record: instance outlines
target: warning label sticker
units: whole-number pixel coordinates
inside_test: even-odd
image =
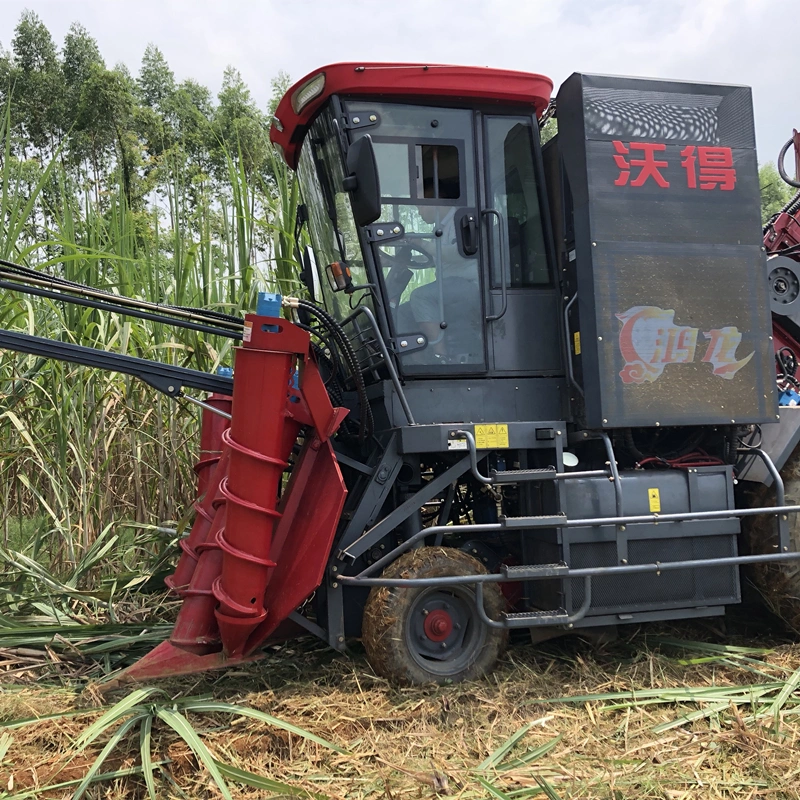
[[[488,424],[475,424],[475,437],[477,449],[509,449],[508,424],[493,423]]]
[[[243,338],[243,342],[251,342],[253,322],[251,321],[244,321]]]
[[[658,488],[648,488],[649,509],[651,513],[661,513],[660,493]]]
[[[574,345],[574,353],[576,356],[581,355],[581,345],[580,332],[576,330],[573,335]]]

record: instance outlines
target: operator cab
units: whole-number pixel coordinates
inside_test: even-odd
[[[358,309],[369,309],[404,378],[563,374],[557,294],[539,140],[539,119],[548,105],[553,83],[541,76],[495,69],[416,65],[336,64],[312,73],[289,90],[277,108],[270,137],[299,177],[311,246],[302,248],[304,281],[313,299],[342,323],[361,330],[362,357],[372,349]]]

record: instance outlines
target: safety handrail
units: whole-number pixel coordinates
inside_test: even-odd
[[[507,289],[506,285],[509,271],[505,251],[505,240],[503,227],[504,223],[503,215],[497,209],[485,209],[481,212],[483,217],[491,215],[496,217],[498,222],[500,260],[500,273],[501,295],[502,305],[499,313],[486,316],[486,321],[494,321],[498,320],[504,316],[507,310],[508,302]]]

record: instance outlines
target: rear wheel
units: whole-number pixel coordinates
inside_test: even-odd
[[[780,617],[796,632],[800,635],[800,564],[797,560],[754,565],[752,574],[757,587],[771,610]],[[744,518],[743,526],[749,551],[758,554],[777,553],[777,535],[775,518],[766,516]],[[800,448],[797,448],[780,472],[784,482],[786,504],[800,506]],[[800,514],[790,514],[789,518],[791,551],[800,550]],[[763,487],[756,493],[755,503],[759,505],[773,505],[775,498],[774,490]]]
[[[478,616],[474,586],[433,586],[417,588],[373,587],[364,610],[362,637],[369,660],[376,672],[392,680],[407,684],[456,682],[481,676],[492,669],[507,642],[507,631],[489,627]],[[448,576],[485,574],[486,570],[480,562],[459,549],[425,547],[405,554],[387,567],[382,576],[388,578],[435,578]],[[505,600],[497,584],[484,584],[484,606],[490,618],[497,619],[505,607]]]

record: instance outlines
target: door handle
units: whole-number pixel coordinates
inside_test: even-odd
[[[474,256],[478,250],[478,220],[475,212],[466,212],[461,216],[460,223],[461,246],[465,256]]]
[[[504,221],[502,213],[495,209],[486,209],[482,211],[482,216],[493,216],[497,218],[499,239],[500,271],[501,301],[501,308],[499,313],[493,314],[486,316],[486,321],[495,321],[503,317],[506,313],[508,304],[507,289],[506,285],[509,271],[505,252]],[[490,260],[491,258],[491,247],[490,249]]]

